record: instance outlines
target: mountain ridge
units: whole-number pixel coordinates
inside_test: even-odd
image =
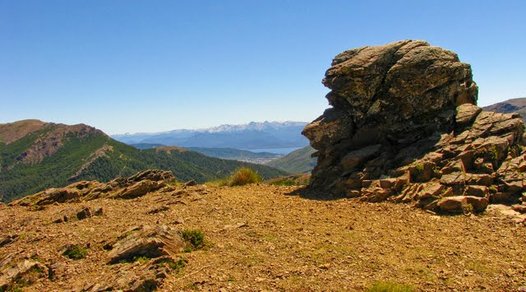
[[[111,136],[115,139],[126,144],[161,144],[171,146],[191,147],[214,148],[256,149],[262,149],[303,147],[308,144],[307,139],[300,134],[307,122],[301,122],[290,121],[282,122],[266,122],[253,122],[239,125],[227,124],[211,128],[191,130],[189,129],[180,129],[169,131],[153,133],[119,134]]]
[[[521,98],[514,98],[510,99],[483,107],[483,109],[487,111],[491,111],[501,113],[516,113],[520,114],[524,121],[526,121],[526,97]]]
[[[178,180],[193,180],[200,182],[222,178],[228,175],[239,167],[248,166],[259,172],[263,177],[268,178],[285,174],[286,173],[266,166],[208,157],[194,151],[171,151],[174,147],[168,149],[156,149],[140,150],[115,140],[98,129],[82,124],[70,126],[62,124],[39,122],[30,122],[24,121],[5,124],[0,125],[0,139],[7,142],[0,142],[0,196],[7,201],[51,187],[59,187],[80,180],[94,180],[107,181],[119,176],[125,176],[145,169],[156,168],[172,171]],[[16,136],[12,134],[17,132],[14,128],[26,134]]]

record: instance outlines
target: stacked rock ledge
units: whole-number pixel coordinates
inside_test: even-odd
[[[489,203],[519,203],[515,209],[521,209],[522,194],[526,187],[526,156],[523,137],[524,127],[521,117],[517,114],[502,114],[484,111],[476,105],[478,88],[473,79],[470,65],[461,62],[456,54],[450,51],[430,45],[423,41],[405,40],[381,46],[364,47],[343,52],[335,57],[322,83],[332,90],[326,96],[331,106],[324,114],[305,127],[303,133],[317,151],[318,164],[313,171],[309,188],[317,194],[356,197],[375,202],[387,200],[397,202],[412,203],[421,208],[443,213],[483,212]]]

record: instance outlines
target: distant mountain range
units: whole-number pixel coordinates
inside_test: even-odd
[[[0,199],[7,201],[51,187],[60,187],[76,181],[85,180],[107,181],[119,176],[128,176],[142,170],[153,168],[171,170],[178,179],[183,181],[192,179],[199,182],[225,177],[241,166],[248,166],[256,170],[265,178],[269,178],[286,174],[285,172],[267,166],[209,157],[193,151],[176,147],[159,147],[154,149],[140,150],[112,139],[101,131],[83,124],[70,126],[61,124],[47,123],[36,120],[26,120],[7,124],[0,124]]]
[[[502,113],[519,113],[522,117],[525,122],[526,120],[526,98],[513,98],[515,99],[511,99],[491,105],[487,106],[483,108],[484,110],[497,112]]]
[[[183,129],[157,133],[144,133],[113,135],[114,139],[127,144],[158,144],[185,147],[216,148],[229,148],[250,150],[253,149],[267,149],[286,148],[303,147],[308,145],[308,140],[300,134],[307,122],[253,122],[242,125],[223,125],[213,128],[194,130]]]

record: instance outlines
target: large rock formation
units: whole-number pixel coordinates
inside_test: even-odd
[[[526,176],[522,173],[526,168],[526,157],[523,152],[523,122],[519,115],[485,112],[476,106],[478,88],[473,80],[470,65],[460,62],[456,53],[432,46],[425,42],[407,40],[380,46],[359,48],[343,52],[335,57],[322,82],[332,91],[326,96],[332,106],[302,131],[317,151],[318,163],[312,174],[310,187],[320,193],[338,196],[358,196],[371,201],[391,200],[405,202],[415,201],[420,207],[442,212],[483,211],[489,202],[514,202],[519,200],[526,185]]]

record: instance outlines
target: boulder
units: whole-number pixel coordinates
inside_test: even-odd
[[[483,198],[471,196],[452,196],[450,197],[445,197],[441,199],[437,202],[438,211],[445,213],[469,213],[476,212],[476,213],[483,212],[487,208],[489,201],[487,198]]]
[[[458,212],[460,204],[471,204],[476,213],[483,210],[489,197],[494,202],[504,198],[504,193],[508,202],[516,201],[526,189],[526,154],[522,149],[524,126],[521,118],[515,114],[503,114],[484,111],[476,105],[478,88],[473,79],[470,65],[462,62],[454,52],[433,46],[423,41],[405,40],[381,46],[370,46],[345,51],[335,57],[322,82],[331,90],[326,97],[332,107],[328,109],[318,118],[304,128],[303,133],[317,151],[318,163],[313,171],[309,187],[311,195],[360,197],[372,201],[392,200],[399,202],[414,202],[420,207]],[[411,180],[392,188],[393,183],[409,173]],[[431,183],[425,186],[420,183]]]

